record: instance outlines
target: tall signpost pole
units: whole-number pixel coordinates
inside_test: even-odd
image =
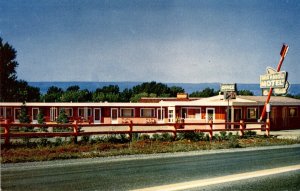
[[[277,68],[277,72],[280,72],[281,67],[285,57],[288,51],[288,47],[289,49],[288,45],[284,44],[283,45],[280,53],[281,57],[278,64]],[[264,117],[266,112],[266,110],[267,104],[269,103],[273,90],[273,89],[271,86],[270,88],[267,99],[264,105],[264,106],[260,119],[261,122]]]

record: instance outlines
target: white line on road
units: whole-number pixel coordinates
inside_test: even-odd
[[[173,184],[158,186],[134,190],[135,191],[171,191],[188,189],[195,188],[217,184],[234,181],[247,179],[264,176],[282,173],[291,171],[300,170],[300,165],[292,165],[294,166],[289,166],[283,167],[264,170],[250,172],[231,175],[224,176],[215,178],[204,179]]]

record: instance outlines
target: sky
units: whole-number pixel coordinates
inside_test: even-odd
[[[259,76],[266,73],[267,66],[276,68],[280,57],[280,51],[283,43],[289,44],[289,50],[281,69],[288,72],[288,79],[290,83],[300,83],[300,21],[300,1],[296,0],[191,0],[125,0],[50,0],[0,0],[0,37],[15,48],[17,52],[17,60],[19,64],[17,71],[18,78],[28,81],[99,81],[103,82],[120,81],[195,83],[217,82],[224,83],[259,83]]]

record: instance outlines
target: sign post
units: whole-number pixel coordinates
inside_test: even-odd
[[[269,121],[270,110],[271,112],[271,106],[269,102],[266,106],[267,118]]]
[[[276,72],[280,72],[281,67],[285,57],[288,51],[289,46],[285,44],[283,44],[282,48],[280,53],[281,57],[278,64]],[[271,94],[272,96],[273,88],[274,87],[270,87],[270,88],[267,99],[264,106],[260,119],[261,122],[262,120],[265,115],[266,111],[266,107],[270,100]]]
[[[231,99],[235,99],[236,97],[237,85],[235,84],[221,84],[220,87],[220,91],[224,93],[224,99],[228,101],[227,110],[227,122],[228,123],[230,119],[229,118],[229,100]],[[226,127],[228,130],[230,126],[227,124]]]

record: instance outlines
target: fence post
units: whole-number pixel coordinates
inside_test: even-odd
[[[213,138],[213,121],[211,120],[209,121],[210,129],[209,134],[210,138],[211,142]]]
[[[240,134],[243,138],[244,134],[244,131],[245,127],[244,129],[245,124],[243,120],[240,120]]]
[[[270,119],[267,119],[266,122],[266,134],[269,138],[270,134]]]
[[[132,140],[132,136],[133,126],[133,122],[134,121],[130,120],[129,129],[129,138],[131,142]]]
[[[78,129],[78,122],[76,119],[73,124],[74,138],[74,143],[77,144]]]
[[[10,129],[9,122],[10,121],[6,120],[4,122],[4,129],[5,141],[5,145],[9,145],[10,143]]]
[[[175,141],[177,137],[177,130],[175,126],[173,133],[174,137],[173,135],[173,140]]]

